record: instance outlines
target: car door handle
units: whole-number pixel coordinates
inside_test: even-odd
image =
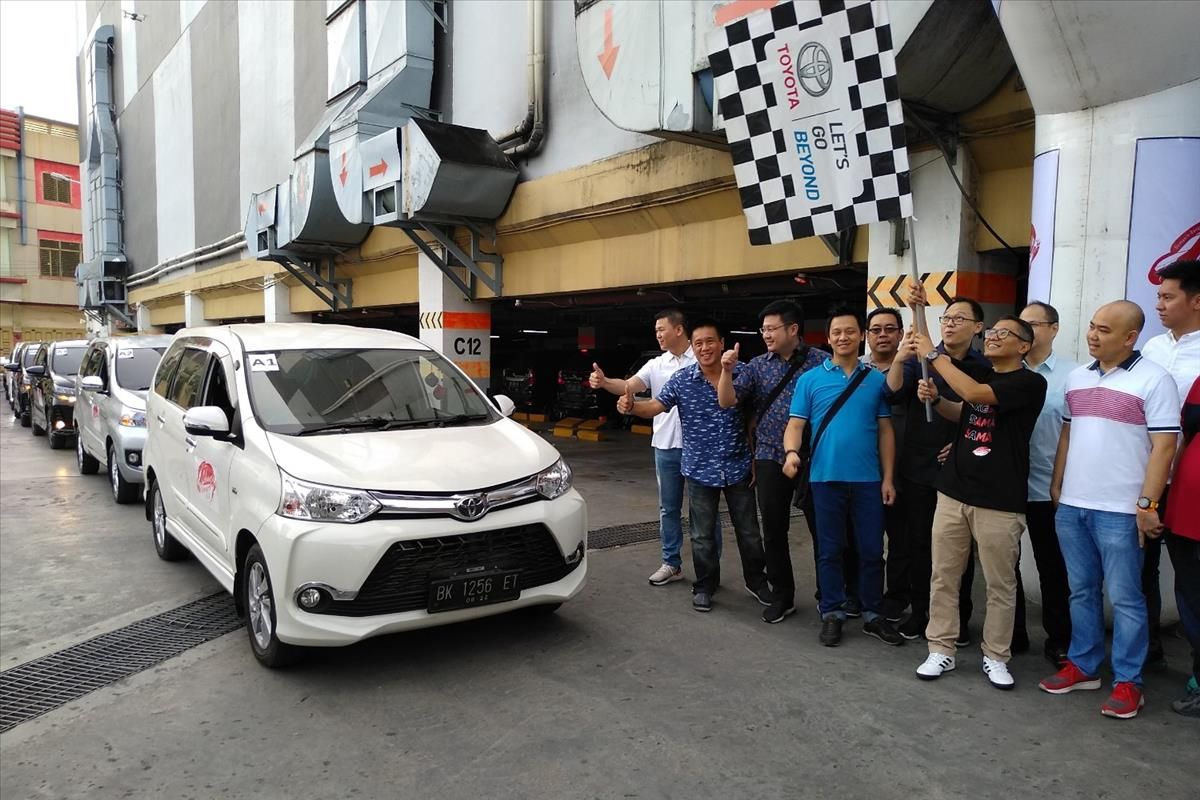
[[[197,443],[195,439],[189,436],[185,437],[185,443],[189,449],[194,449]]]
[[[165,424],[165,417],[162,415],[156,415],[156,417],[157,421],[161,424]]]

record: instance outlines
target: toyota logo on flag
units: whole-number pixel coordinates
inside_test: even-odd
[[[796,76],[802,88],[812,97],[819,97],[825,94],[832,86],[833,68],[829,53],[824,46],[817,42],[808,42],[800,49],[796,65]]]

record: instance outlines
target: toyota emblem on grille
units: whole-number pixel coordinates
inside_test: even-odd
[[[488,511],[488,500],[486,494],[477,494],[460,498],[455,503],[454,510],[457,517],[466,521],[471,521],[481,517]]]

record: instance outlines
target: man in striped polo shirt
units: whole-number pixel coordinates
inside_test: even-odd
[[[1122,300],[1098,308],[1089,325],[1086,343],[1094,361],[1071,372],[1066,387],[1067,406],[1051,486],[1051,497],[1057,502],[1056,527],[1069,578],[1072,631],[1066,666],[1038,686],[1053,695],[1100,688],[1099,668],[1105,654],[1103,590],[1107,589],[1115,617],[1112,653],[1113,693],[1100,710],[1104,715],[1124,719],[1134,717],[1142,706],[1142,669],[1148,649],[1147,606],[1140,587],[1145,542],[1161,535],[1163,526],[1157,508],[1171,465],[1180,428],[1178,391],[1169,373],[1133,350],[1146,318],[1137,304]]]

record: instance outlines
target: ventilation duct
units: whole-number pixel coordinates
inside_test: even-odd
[[[89,212],[85,221],[88,259],[77,266],[75,273],[80,309],[100,312],[104,317],[112,313],[129,325],[135,326],[127,311],[124,279],[128,268],[122,236],[122,202],[120,186],[120,158],[113,103],[112,67],[115,27],[107,25],[98,28],[87,51],[88,67],[87,71],[89,107],[87,122],[87,157],[82,188],[87,194],[85,207]]]

